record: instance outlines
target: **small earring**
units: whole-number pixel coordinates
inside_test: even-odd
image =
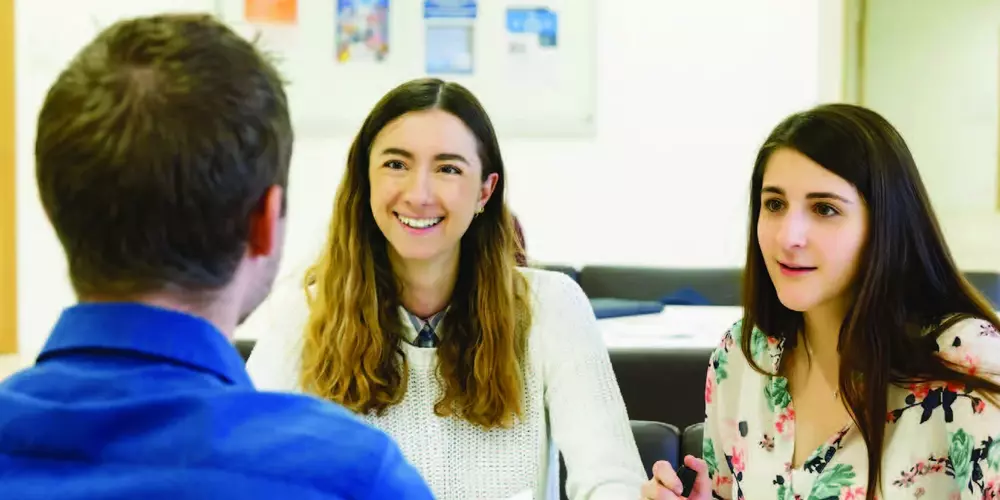
[[[476,212],[476,215],[479,215],[483,213],[484,209],[484,207],[480,206]]]

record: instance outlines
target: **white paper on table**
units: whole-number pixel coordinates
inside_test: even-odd
[[[671,335],[688,335],[697,337],[708,336],[720,339],[733,324],[742,318],[743,312],[742,307],[738,306],[666,306],[661,314],[663,323]]]
[[[738,306],[670,306],[665,307],[662,313],[597,320],[606,345],[611,348],[657,347],[662,348],[695,348],[716,347],[728,328],[742,316],[742,308]]]

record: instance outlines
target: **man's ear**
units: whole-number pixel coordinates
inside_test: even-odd
[[[270,187],[265,193],[258,207],[251,215],[250,232],[248,240],[248,252],[251,257],[265,257],[269,256],[277,251],[277,247],[280,243],[279,238],[279,226],[283,218],[284,198],[284,188],[275,185]]]

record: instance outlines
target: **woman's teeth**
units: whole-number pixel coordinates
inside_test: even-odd
[[[435,226],[443,220],[443,217],[431,218],[410,218],[396,213],[396,217],[404,224],[412,228],[419,229],[423,229]]]

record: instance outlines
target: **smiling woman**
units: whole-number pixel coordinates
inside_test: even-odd
[[[898,131],[879,114],[858,106],[834,103],[792,115],[774,129],[759,152],[752,173],[742,319],[727,332],[711,358],[706,381],[706,417],[702,460],[688,458],[699,472],[698,490],[689,499],[820,498],[846,500],[898,500],[918,498],[977,500],[1000,496],[1000,321],[986,300],[963,278],[950,254],[911,153]],[[668,466],[661,466],[656,480],[667,485],[674,479]]]
[[[392,435],[441,500],[480,498],[558,498],[558,450],[564,455],[567,473],[566,490],[569,499],[636,498],[645,476],[620,393],[589,301],[576,283],[561,273],[516,267],[520,244],[513,218],[505,203],[505,169],[492,123],[476,97],[462,86],[431,78],[407,82],[388,93],[370,113],[350,150],[346,172],[336,197],[326,247],[300,287],[279,288],[237,334],[259,339],[246,367],[260,389],[305,391],[341,404]]]
[[[397,269],[405,262],[420,262],[431,264],[438,262],[458,262],[457,258],[449,259],[442,254],[459,251],[457,243],[466,232],[475,217],[482,212],[497,185],[499,173],[495,171],[485,172],[479,156],[476,137],[459,117],[441,109],[430,109],[409,113],[388,124],[375,136],[370,155],[371,203],[375,222],[390,244],[390,260]],[[417,310],[412,312],[428,316],[434,313],[439,304],[413,304]],[[446,296],[451,290],[443,290]]]
[[[16,161],[15,146],[16,142],[15,125],[16,117],[15,108],[15,69],[14,0],[0,0],[0,354],[17,353],[17,327],[16,230],[15,179]]]

